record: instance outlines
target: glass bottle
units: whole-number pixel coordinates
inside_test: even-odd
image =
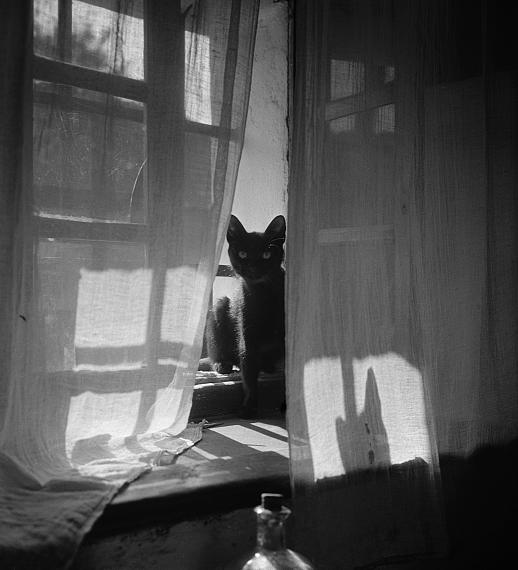
[[[257,541],[255,553],[242,568],[242,570],[314,570],[314,566],[300,554],[286,548],[285,541],[285,532],[284,523],[292,511],[282,504],[283,498],[282,494],[264,493],[261,496],[261,504],[254,509],[257,516]]]

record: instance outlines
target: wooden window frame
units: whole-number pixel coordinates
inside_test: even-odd
[[[37,235],[44,239],[77,240],[119,243],[149,244],[148,226],[160,223],[160,211],[171,202],[164,189],[160,187],[160,173],[164,160],[159,158],[163,153],[156,150],[170,147],[170,135],[179,139],[173,155],[166,158],[168,170],[175,170],[173,177],[182,177],[183,155],[177,150],[183,146],[183,132],[197,133],[216,138],[221,137],[223,128],[217,125],[209,125],[188,120],[184,115],[184,101],[179,99],[173,107],[169,95],[177,82],[183,82],[185,24],[180,0],[169,2],[155,2],[151,0],[143,0],[144,40],[144,79],[135,79],[73,64],[65,60],[70,59],[72,31],[72,0],[58,0],[58,31],[57,44],[58,60],[32,53],[32,79],[66,87],[78,88],[122,98],[144,104],[144,110],[134,109],[117,109],[116,118],[127,118],[146,125],[145,146],[148,163],[145,180],[147,207],[147,219],[143,222],[108,221],[93,219],[75,219],[71,216],[56,216],[35,212],[34,219]],[[150,316],[150,331],[147,344],[158,351],[159,319],[157,314]],[[71,100],[87,110],[95,111],[100,105],[93,102],[63,95],[64,103]],[[182,125],[176,134],[160,127],[170,113],[177,114],[173,119],[174,126]],[[46,102],[56,96],[32,90],[31,102]],[[154,282],[151,305],[159,309],[161,304],[155,300],[160,286],[160,275]],[[216,276],[232,276],[233,272],[230,266],[220,265]],[[158,367],[156,354],[148,354],[146,366]],[[177,54],[171,66],[171,53]],[[32,127],[25,132],[32,132]]]
[[[154,0],[143,0],[144,38],[144,78],[140,80],[80,66],[65,61],[71,50],[72,0],[58,0],[58,60],[32,54],[32,80],[107,94],[144,104],[144,110],[126,108],[117,110],[117,116],[146,124],[146,154],[147,166],[144,180],[147,203],[147,219],[143,222],[108,221],[95,219],[78,219],[34,213],[33,220],[37,237],[73,241],[77,240],[117,243],[150,244],[148,226],[159,224],[165,209],[172,207],[170,185],[165,189],[163,181],[176,178],[181,183],[183,156],[177,149],[183,145],[183,135],[187,132],[218,138],[229,135],[228,128],[218,125],[209,125],[188,120],[185,115],[183,98],[171,107],[170,95],[177,81],[184,82],[184,54],[185,20],[181,10],[181,1],[161,2]],[[234,416],[241,407],[242,395],[241,379],[238,373],[222,378],[198,378],[193,397],[191,418]],[[145,366],[149,373],[167,383],[171,373],[171,366],[159,364],[161,292],[166,269],[159,274],[154,270],[150,302],[150,312],[147,331]],[[76,386],[80,392],[86,379],[101,389],[104,382],[124,376],[124,385],[127,390],[137,389],[135,383],[143,368],[100,372],[75,370],[66,367],[61,371],[50,373],[54,380]],[[284,389],[284,379],[277,376],[263,378],[267,402],[282,400],[279,395]],[[216,277],[229,277],[234,275],[231,265],[219,265]],[[79,103],[87,110],[95,111],[96,103],[75,98],[74,105]],[[175,134],[163,128],[164,115],[178,128]],[[30,106],[39,98],[43,101],[53,96],[32,91]],[[176,146],[175,155],[164,156],[162,149]],[[32,164],[32,142],[27,151],[28,164]],[[32,123],[26,129],[27,139],[32,141]],[[168,177],[161,174],[161,168],[168,168]],[[176,137],[179,144],[171,145],[171,136]],[[237,129],[229,134],[231,138],[239,136]],[[172,67],[170,53],[177,53]],[[96,0],[84,0],[95,5],[100,3]],[[148,266],[156,268],[152,260],[148,260]],[[176,27],[178,33],[172,33],[171,27]]]

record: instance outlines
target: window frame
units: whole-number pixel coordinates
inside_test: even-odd
[[[144,181],[147,217],[144,222],[126,221],[111,221],[47,215],[34,211],[32,217],[36,236],[41,239],[112,243],[149,244],[148,226],[159,223],[164,209],[160,202],[160,192],[171,194],[170,188],[160,190],[160,165],[153,165],[153,148],[164,148],[163,114],[165,105],[169,106],[174,81],[184,82],[185,19],[190,5],[182,12],[185,2],[178,0],[164,3],[151,0],[143,0],[144,40],[144,79],[137,79],[80,66],[63,60],[70,56],[72,32],[72,0],[58,0],[58,51],[61,59],[53,59],[35,54],[31,44],[30,100],[26,104],[31,108],[41,95],[36,95],[34,81],[43,81],[55,85],[83,89],[122,98],[144,104],[143,110],[117,109],[116,117],[127,116],[145,125]],[[121,385],[119,378],[124,377],[124,389],[130,391],[138,388],[136,383],[144,370],[165,386],[170,382],[172,365],[159,363],[160,345],[160,280],[166,278],[164,274],[153,279],[150,304],[155,310],[149,316],[145,346],[146,356],[141,367],[118,370],[78,370],[64,362],[62,369],[48,373],[52,380],[76,387],[80,392],[86,381],[102,390],[104,383]],[[216,377],[212,374],[197,373],[191,417],[234,417],[241,408],[242,387],[239,373]],[[215,138],[229,135],[226,126],[193,122],[185,117],[183,98],[175,104],[173,125],[181,127],[176,134],[177,140],[183,144],[184,133],[193,133]],[[268,409],[272,408],[272,402],[278,399],[279,391],[284,392],[284,374],[260,376]],[[32,186],[32,122],[28,121],[26,135],[31,144],[27,145],[28,181]],[[215,278],[235,276],[231,265],[219,264]],[[171,67],[170,51],[177,53],[174,72],[164,82],[164,66]],[[183,156],[176,155],[177,178],[182,178]],[[164,22],[168,22],[177,27],[179,33],[171,34]],[[105,5],[95,0],[82,0],[93,5]],[[84,104],[93,108],[97,104],[84,100]],[[147,259],[147,267],[153,267],[153,260]],[[213,294],[211,290],[209,306],[213,305]],[[237,128],[231,137],[240,135]],[[158,178],[158,184],[153,183],[153,177]]]
[[[41,81],[58,86],[83,89],[144,104],[143,110],[117,109],[114,117],[131,119],[145,126],[144,140],[145,144],[143,178],[146,218],[143,222],[125,221],[100,220],[92,217],[87,219],[33,212],[32,218],[38,238],[89,242],[142,244],[150,246],[148,227],[160,225],[164,209],[171,209],[170,189],[161,188],[160,159],[156,165],[154,159],[162,154],[155,151],[170,143],[171,129],[163,129],[163,113],[171,114],[171,92],[180,93],[172,88],[179,82],[184,83],[185,14],[189,7],[182,13],[182,1],[159,3],[148,0],[143,0],[144,48],[144,79],[136,79],[70,63],[72,31],[72,0],[58,0],[57,59],[35,54],[31,45],[31,112],[34,104],[55,96],[34,90],[34,81]],[[176,141],[174,157],[169,156],[169,169],[175,170],[173,175],[180,185],[183,174],[183,153],[177,150],[183,147],[184,133],[194,133],[217,138],[221,137],[223,128],[218,125],[209,125],[192,121],[185,118],[183,97],[177,99],[172,111],[174,115],[172,128],[180,126],[173,135]],[[157,363],[160,344],[159,334],[160,284],[165,275],[153,279],[150,306],[155,308],[155,314],[149,317],[146,344],[148,353],[143,367],[157,371],[171,367]],[[96,103],[64,94],[63,102],[72,101],[95,112]],[[231,266],[219,265],[217,276],[232,276],[233,272]],[[64,363],[63,371],[56,375],[71,374],[81,376],[81,372],[71,369]],[[29,177],[32,178],[32,147],[26,162],[31,165]],[[32,140],[32,121],[26,130]],[[171,53],[175,54],[173,67],[171,63]],[[148,259],[147,266],[153,267],[153,261]],[[95,0],[83,0],[95,5]],[[150,248],[146,246],[146,258]],[[173,27],[179,32],[171,33]],[[131,369],[124,372],[131,374]]]

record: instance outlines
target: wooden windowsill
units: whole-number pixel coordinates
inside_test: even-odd
[[[202,440],[178,457],[174,464],[156,468],[140,477],[117,495],[94,526],[86,541],[93,541],[106,536],[115,535],[157,525],[173,525],[182,521],[244,508],[250,508],[258,504],[261,492],[280,492],[289,498],[288,444],[284,418],[279,414],[255,420],[227,419],[204,430]]]
[[[228,375],[206,375],[197,379],[194,389],[192,406],[190,419],[194,421],[203,419],[227,417],[237,417],[240,409],[243,397],[242,383],[239,372]],[[277,414],[285,398],[285,382],[283,373],[268,374],[261,374],[259,378],[259,407],[261,415],[266,417]]]
[[[190,420],[195,421],[206,419],[214,425],[203,430],[202,440],[179,456],[172,465],[157,467],[145,474],[122,490],[107,507],[88,535],[86,543],[156,525],[174,525],[178,522],[255,506],[260,500],[261,492],[281,492],[288,498],[290,494],[288,458],[288,441],[284,417],[278,410],[284,399],[285,384],[283,374],[260,376],[260,420],[243,420],[237,418],[243,395],[239,372],[225,377],[198,379],[194,392]]]

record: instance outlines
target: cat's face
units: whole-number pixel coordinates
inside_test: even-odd
[[[279,271],[284,255],[284,246],[286,226],[284,217],[280,215],[274,218],[267,228],[264,233],[246,231],[236,216],[232,215],[227,233],[227,238],[229,245],[229,256],[233,267],[236,273],[247,281],[254,282],[264,281]]]

